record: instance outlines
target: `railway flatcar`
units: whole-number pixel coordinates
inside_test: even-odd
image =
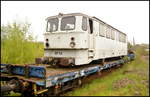
[[[43,63],[46,63],[54,65],[58,64],[62,66],[68,66],[83,65],[88,64],[94,60],[104,59],[116,57],[121,57],[127,55],[127,38],[126,34],[113,27],[110,25],[95,17],[90,16],[80,13],[73,13],[65,14],[59,13],[59,14],[55,16],[51,16],[46,19],[47,24],[46,28],[46,32],[44,34],[44,40],[45,38],[44,45],[44,57],[41,59]]]

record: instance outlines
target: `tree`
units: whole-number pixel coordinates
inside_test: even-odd
[[[39,55],[38,52],[37,44],[34,42],[32,42],[36,39],[33,36],[32,32],[29,31],[30,25],[32,24],[26,23],[13,22],[12,24],[3,25],[1,28],[1,38],[2,36],[1,41],[1,63],[7,63],[16,64],[33,63],[36,56]]]
[[[133,46],[129,41],[127,44],[128,49],[131,49]]]

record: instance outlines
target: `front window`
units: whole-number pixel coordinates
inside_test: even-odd
[[[75,16],[69,16],[67,17],[63,17],[61,21],[61,30],[71,30],[75,29]]]
[[[53,19],[49,19],[47,23],[47,32],[54,32],[58,30],[58,18],[51,18]]]

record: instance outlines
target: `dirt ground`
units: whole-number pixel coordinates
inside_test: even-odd
[[[119,80],[117,80],[117,81],[113,83],[113,89],[117,89],[122,88],[130,84],[134,84],[134,81],[130,79],[126,78]]]

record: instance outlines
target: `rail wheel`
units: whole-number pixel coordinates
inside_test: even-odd
[[[105,63],[105,59],[102,59],[102,65],[106,64]]]
[[[82,85],[82,79],[78,79],[78,81],[77,85],[80,86]]]
[[[102,74],[101,70],[100,72],[99,70],[97,73],[98,76],[101,76]]]

